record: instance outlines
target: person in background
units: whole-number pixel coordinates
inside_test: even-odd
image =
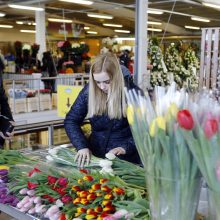
[[[10,121],[14,126],[14,123],[11,111],[9,106],[7,97],[5,93],[5,91],[3,87],[3,80],[1,74],[0,75],[0,115],[2,115],[10,119],[12,121]],[[4,143],[6,139],[9,140],[11,139],[13,135],[13,130],[11,133],[7,132],[7,136],[4,136],[2,132],[0,132],[0,149],[3,148]],[[0,126],[1,128],[1,123]]]
[[[78,151],[75,159],[80,167],[84,166],[85,163],[89,163],[92,154],[103,159],[106,153],[110,152],[124,160],[139,164],[140,160],[131,132],[126,116],[126,111],[127,107],[124,89],[125,83],[121,68],[117,58],[114,54],[109,53],[98,56],[91,67],[89,84],[85,85],[67,115],[64,121],[64,126],[67,134],[72,144]],[[89,139],[86,139],[81,129],[81,125],[86,117],[87,116],[91,124],[92,132]],[[135,88],[135,84],[130,84],[133,86],[128,89]]]
[[[48,51],[43,53],[42,64],[41,71],[42,69],[42,76],[45,77],[56,77],[57,75],[55,64],[52,57],[50,52]],[[50,92],[55,92],[55,79],[45,79],[47,80],[43,80],[45,85],[45,89],[49,89],[52,91]],[[45,74],[45,75],[43,74],[44,72]]]

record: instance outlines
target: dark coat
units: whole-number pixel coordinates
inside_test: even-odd
[[[66,130],[68,136],[70,140],[74,147],[78,150],[85,148],[89,148],[95,156],[99,157],[104,158],[106,153],[110,150],[117,147],[123,147],[126,151],[126,155],[121,155],[120,158],[134,163],[140,163],[140,161],[135,145],[128,122],[126,118],[118,119],[114,119],[111,121],[107,115],[95,116],[89,119],[92,129],[92,133],[88,141],[85,137],[80,126],[83,122],[87,114],[88,110],[88,91],[89,85],[87,84],[80,93],[67,115],[64,121],[64,126]],[[104,146],[104,144],[109,132],[108,131],[112,123],[112,126],[107,146]]]

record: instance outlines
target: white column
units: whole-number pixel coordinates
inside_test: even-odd
[[[45,10],[43,11],[36,11],[35,14],[36,29],[35,42],[40,45],[40,48],[38,54],[38,59],[42,60],[42,54],[47,50],[46,45],[46,32],[45,15]]]
[[[142,87],[143,78],[143,74],[147,75],[147,44],[147,18],[148,0],[136,0],[136,10],[135,31],[135,69],[134,73],[135,73],[134,77],[135,83],[141,87]],[[149,87],[150,81],[150,76],[147,76],[148,80],[147,81],[147,87]]]

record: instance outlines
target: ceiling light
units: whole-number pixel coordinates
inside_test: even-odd
[[[13,28],[13,26],[11,25],[0,25],[0,28]]]
[[[20,32],[29,33],[36,33],[36,30],[20,30]]]
[[[31,10],[38,11],[44,11],[44,8],[37,7],[27,6],[22,5],[8,4],[9,7],[17,9]]]
[[[98,18],[109,19],[113,19],[113,16],[109,15],[102,14],[88,13],[87,16],[89,17]]]
[[[162,25],[162,23],[160,22],[149,21],[146,23],[153,25]]]
[[[205,22],[210,22],[210,20],[208,19],[197,17],[191,17],[191,20]]]
[[[85,33],[92,34],[99,34],[95,31],[88,31]]]
[[[205,6],[215,8],[220,9],[220,5],[218,5],[210,3],[203,2],[202,4]]]
[[[186,25],[185,28],[190,29],[199,30],[200,28],[201,27],[189,26]]]
[[[84,28],[85,30],[89,30],[91,28],[86,26]]]
[[[93,1],[81,0],[59,0],[59,1],[71,3],[79,4],[88,5],[92,5],[94,2]]]
[[[147,13],[150,14],[163,14],[163,12],[158,10],[154,10],[150,9],[152,10],[147,10]]]
[[[52,18],[48,18],[48,20],[52,22],[65,23],[72,23],[72,20],[66,19],[60,19]]]
[[[115,32],[122,33],[130,33],[130,31],[128,30],[114,30]]]
[[[123,25],[117,24],[115,24],[103,23],[103,26],[114,27],[123,27]]]
[[[148,31],[161,32],[162,32],[162,29],[151,28],[147,28]]]
[[[7,14],[4,13],[0,13],[0,17],[3,17]]]
[[[21,24],[21,25],[25,23],[21,21],[16,21],[16,24]]]

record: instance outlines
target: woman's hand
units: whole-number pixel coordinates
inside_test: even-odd
[[[88,148],[84,148],[84,149],[79,150],[76,155],[75,158],[75,160],[73,161],[77,162],[79,167],[84,167],[85,163],[88,165],[90,161],[91,156],[91,152]]]
[[[113,153],[115,155],[122,155],[126,154],[126,153],[125,149],[121,147],[117,147],[117,148],[112,149],[108,152],[111,153]]]
[[[14,134],[14,128],[12,132],[6,132],[7,136],[5,136],[1,131],[0,133],[0,137],[1,137],[6,140],[11,140]],[[15,126],[15,122],[14,121],[10,121],[10,123],[14,126]]]

